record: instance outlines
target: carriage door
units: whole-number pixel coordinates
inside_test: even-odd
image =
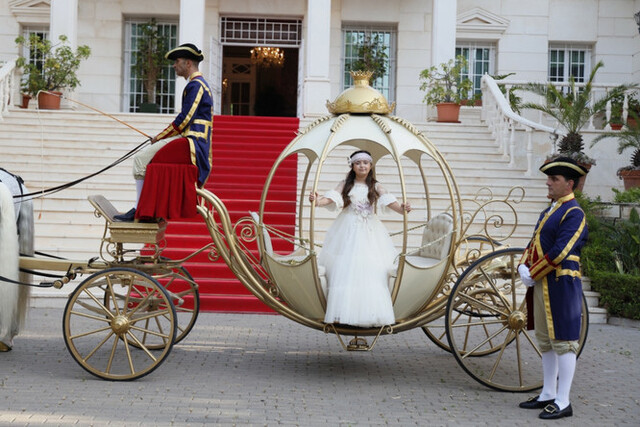
[[[253,107],[255,103],[255,74],[249,58],[232,58],[224,61],[223,79],[222,86],[222,114],[227,115],[254,115]]]

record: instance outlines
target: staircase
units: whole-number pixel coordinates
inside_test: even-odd
[[[116,160],[144,140],[142,136],[114,121],[95,113],[68,110],[40,111],[11,108],[0,124],[0,166],[23,177],[31,191],[63,184],[85,176]],[[480,110],[468,107],[462,110],[460,124],[426,122],[415,124],[441,151],[452,169],[463,197],[473,197],[481,187],[489,187],[496,196],[505,196],[513,185],[525,186],[526,198],[517,206],[518,224],[516,232],[507,242],[512,246],[525,246],[540,212],[547,204],[545,182],[539,175],[525,176],[525,167],[509,166],[509,159],[500,153],[493,137],[480,119]],[[250,210],[257,211],[265,178],[279,153],[294,137],[299,125],[296,118],[237,117],[217,116],[214,121],[213,169],[206,188],[220,197],[229,211],[233,224]],[[76,260],[86,260],[98,254],[105,221],[95,217],[87,199],[89,195],[102,194],[121,211],[129,210],[134,200],[135,188],[129,160],[106,172],[71,188],[35,201],[36,231],[36,250]],[[222,261],[213,263],[201,253],[185,265],[200,285],[203,310],[255,312],[270,311],[241,285]],[[270,189],[265,222],[293,234],[298,180],[297,161],[292,158],[281,165]],[[162,254],[179,260],[211,241],[208,231],[200,219],[185,221],[172,221],[168,228],[167,247]],[[153,136],[173,119],[172,115],[142,114],[114,114],[120,119]],[[346,173],[344,159],[340,152],[322,170],[330,177],[320,185],[322,190],[332,188]],[[63,306],[73,285],[66,285],[65,290],[35,289],[37,304]],[[317,209],[316,231],[322,232],[330,224],[331,216]],[[591,322],[606,323],[606,314],[591,306]],[[382,169],[377,176],[383,183],[394,182],[393,170]],[[425,203],[420,191],[414,190],[409,196],[413,204]],[[285,252],[291,249],[286,242],[275,240],[275,250]],[[590,306],[597,303],[597,293],[584,289]],[[443,194],[434,194],[436,208],[444,208]],[[389,230],[401,228],[392,223]]]
[[[250,211],[258,212],[263,187],[272,166],[281,152],[295,136],[300,124],[296,118],[227,116],[215,116],[213,130],[213,168],[205,188],[218,196],[228,209],[233,225]],[[233,274],[221,258],[213,263],[207,259],[207,251],[183,264],[199,285],[201,309],[207,311],[257,312],[273,312],[252,295]],[[286,159],[280,166],[270,188],[265,222],[287,233],[294,234],[296,211],[297,156]],[[162,255],[174,259],[182,259],[212,241],[202,217],[190,220],[170,221],[166,235],[167,245]],[[273,239],[274,250],[292,251],[291,244],[281,239]]]

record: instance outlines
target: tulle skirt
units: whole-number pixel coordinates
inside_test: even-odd
[[[319,258],[319,263],[325,266],[327,272],[328,288],[327,309],[324,321],[328,323],[338,323],[364,327],[388,325],[395,323],[391,298],[388,285],[388,271],[393,265],[397,252],[385,227],[374,214],[364,218],[347,208],[341,212],[328,231]]]

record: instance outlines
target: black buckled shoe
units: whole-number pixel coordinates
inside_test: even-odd
[[[132,208],[127,212],[123,214],[115,215],[114,218],[116,221],[127,222],[133,222],[135,218],[136,209]]]
[[[548,405],[554,403],[554,399],[541,401],[539,400],[539,396],[533,396],[535,397],[530,397],[527,401],[521,402],[519,405],[520,408],[529,409],[540,409],[544,408]]]
[[[573,415],[571,404],[570,404],[564,409],[560,410],[557,404],[552,403],[544,407],[546,408],[539,414],[539,418],[544,419],[557,419],[565,417],[569,417]]]

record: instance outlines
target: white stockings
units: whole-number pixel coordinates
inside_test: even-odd
[[[137,208],[139,199],[140,199],[141,194],[144,182],[144,179],[137,179],[135,180],[136,186],[136,200],[134,208],[138,209]]]
[[[548,352],[542,353],[543,375],[543,387],[538,400],[542,401],[547,400],[551,400],[556,399],[558,369],[558,356],[553,350]]]
[[[570,403],[569,395],[576,366],[576,354],[572,352],[569,352],[562,355],[558,356],[558,392],[555,401],[559,408],[561,410],[567,407]]]

